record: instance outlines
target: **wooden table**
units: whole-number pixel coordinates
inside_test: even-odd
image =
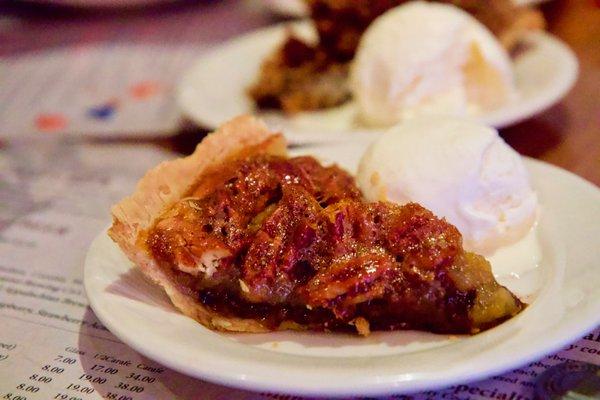
[[[523,155],[534,157],[551,163],[571,171],[600,186],[600,2],[589,0],[556,0],[544,4],[542,8],[548,22],[548,30],[566,42],[576,52],[580,65],[580,76],[575,86],[561,102],[543,113],[518,125],[502,130],[501,134],[507,142]]]

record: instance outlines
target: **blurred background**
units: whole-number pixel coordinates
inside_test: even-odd
[[[37,1],[0,1],[0,140],[5,146],[8,141],[66,136],[78,140],[112,140],[147,141],[188,153],[205,130],[188,122],[178,108],[175,98],[176,85],[195,60],[211,48],[247,32],[291,18],[304,12],[297,2],[248,0],[165,1],[156,0],[41,0]],[[565,168],[595,183],[600,184],[600,147],[599,143],[600,105],[597,94],[600,90],[600,7],[596,0],[553,0],[538,4],[546,19],[548,31],[566,43],[578,57],[580,73],[574,88],[556,105],[542,113],[500,131],[505,140],[522,154],[544,160]]]

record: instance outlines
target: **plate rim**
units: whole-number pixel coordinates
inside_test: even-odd
[[[568,334],[556,333],[557,329],[543,338],[524,356],[495,363],[489,367],[464,374],[456,373],[432,379],[418,379],[398,381],[398,375],[382,379],[359,388],[348,383],[333,385],[329,387],[307,387],[300,384],[292,384],[288,381],[273,379],[256,379],[256,375],[239,376],[215,371],[209,367],[201,371],[179,363],[171,357],[165,356],[164,352],[148,346],[144,346],[142,341],[135,341],[136,334],[124,332],[118,325],[118,321],[113,321],[108,315],[107,311],[97,305],[98,299],[89,294],[94,292],[89,271],[90,257],[95,244],[102,239],[106,239],[106,230],[103,230],[94,240],[86,256],[84,268],[84,286],[92,309],[100,321],[118,338],[138,352],[174,370],[190,376],[230,387],[254,391],[263,391],[306,396],[325,395],[335,397],[354,395],[374,396],[396,394],[408,394],[426,390],[434,390],[448,387],[453,384],[466,383],[497,375],[539,359],[558,350],[596,328],[600,323],[600,300],[589,306],[598,311],[598,318],[578,322],[576,329],[570,328]],[[525,157],[528,164],[554,174],[561,174],[583,188],[591,196],[596,196],[600,201],[600,189],[592,183],[568,171],[545,162]],[[199,329],[206,329],[200,325]]]

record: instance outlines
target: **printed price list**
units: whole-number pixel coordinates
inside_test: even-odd
[[[84,400],[98,397],[89,395],[96,393],[103,398],[111,400],[134,400],[141,397],[137,396],[148,391],[150,386],[156,382],[165,371],[164,367],[136,360],[120,358],[107,354],[96,352],[92,353],[73,347],[66,347],[63,351],[43,360],[43,364],[21,376],[16,385],[1,392],[0,399],[5,400],[24,400],[43,399],[66,400]],[[85,368],[82,374],[82,364]]]

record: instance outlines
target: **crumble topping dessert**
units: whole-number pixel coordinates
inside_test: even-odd
[[[477,333],[519,313],[525,306],[507,289],[496,282],[487,261],[483,257],[463,250],[461,235],[456,228],[416,203],[401,206],[394,203],[365,201],[351,176],[336,166],[324,167],[312,157],[287,158],[282,136],[269,132],[263,124],[250,117],[240,117],[226,124],[204,140],[190,157],[161,164],[142,179],[135,193],[113,207],[113,225],[108,233],[146,276],[164,288],[176,307],[209,328],[228,331],[255,332],[288,329],[310,329],[324,331],[352,331],[366,336],[371,330],[421,329],[446,333]]]
[[[310,46],[300,39],[291,35],[280,48],[263,63],[258,82],[249,89],[248,93],[255,100],[258,107],[265,109],[282,109],[291,113],[306,110],[313,110],[333,107],[347,101],[350,96],[347,79],[348,73],[348,64],[342,63],[332,63],[323,49]]]
[[[311,10],[311,17],[315,24],[318,38],[317,43],[308,43],[297,38],[290,34],[287,40],[264,61],[256,81],[248,90],[249,95],[260,109],[280,109],[287,113],[328,108],[342,104],[350,98],[350,92],[346,83],[349,64],[353,59],[360,40],[367,27],[378,17],[390,9],[408,2],[407,0],[306,0]],[[437,0],[437,2],[452,4],[468,12],[491,31],[508,51],[514,49],[527,31],[544,28],[544,17],[537,11],[527,7],[515,5],[512,0],[485,1],[481,0]],[[301,62],[289,62],[289,54]]]

